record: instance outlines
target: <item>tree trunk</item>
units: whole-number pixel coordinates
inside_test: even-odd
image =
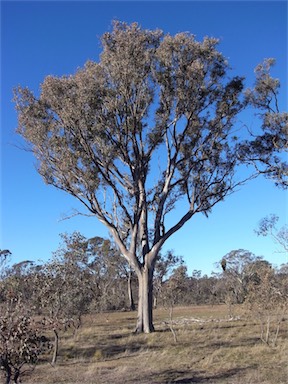
[[[53,331],[54,333],[54,348],[52,360],[52,365],[55,365],[57,360],[58,354],[59,342],[59,338],[58,333],[55,328]]]
[[[18,382],[18,380],[20,376],[20,370],[18,369],[17,368],[14,374],[14,384],[17,384]]]
[[[7,360],[4,358],[5,359],[0,359],[1,364],[6,374],[6,384],[10,384],[11,382],[12,371],[10,366]]]
[[[149,333],[154,332],[153,319],[153,267],[144,266],[141,271],[137,274],[139,287],[138,312],[137,323],[135,331],[137,333]]]
[[[128,290],[129,306],[131,311],[135,311],[135,305],[133,297],[132,286],[132,271],[130,270],[128,274]]]
[[[153,299],[153,308],[156,309],[157,307],[158,299],[159,298],[155,295]]]

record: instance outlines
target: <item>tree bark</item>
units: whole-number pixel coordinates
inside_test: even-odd
[[[58,354],[59,342],[59,338],[58,333],[55,328],[54,330],[53,328],[54,336],[54,348],[52,362],[52,363],[50,364],[55,365],[57,360]]]
[[[3,367],[6,374],[6,384],[10,384],[11,382],[12,371],[7,359],[6,360],[5,358],[0,360],[1,364]]]
[[[145,265],[137,275],[138,279],[139,288],[138,309],[138,314],[136,327],[135,332],[138,333],[149,333],[154,332],[153,317],[153,267]]]
[[[17,368],[14,374],[14,384],[17,384],[18,382],[18,380],[20,376],[20,370],[18,369]]]
[[[132,273],[131,269],[128,273],[128,290],[129,306],[131,311],[135,311],[135,305],[133,297],[132,286]]]

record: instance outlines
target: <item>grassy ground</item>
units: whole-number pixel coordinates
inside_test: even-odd
[[[227,317],[227,310],[225,306],[201,306],[195,307],[175,308],[173,315],[173,328],[177,338],[177,343],[169,327],[169,312],[163,309],[156,310],[154,314],[156,332],[148,335],[134,335],[133,330],[136,320],[136,313],[130,312],[99,314],[85,317],[83,326],[74,337],[68,332],[62,335],[58,362],[55,368],[45,361],[38,365],[30,377],[23,378],[25,383],[81,383],[106,384],[110,383],[145,384],[184,383],[247,384],[288,384],[288,323],[287,319],[281,323],[277,346],[273,348],[266,345],[259,339],[260,331],[258,324],[241,316],[229,321]]]

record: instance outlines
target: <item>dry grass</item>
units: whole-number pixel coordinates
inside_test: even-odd
[[[272,349],[259,340],[259,325],[242,318],[231,321],[227,319],[227,311],[225,306],[203,306],[195,307],[175,308],[173,328],[176,333],[178,342],[176,344],[167,324],[169,313],[163,309],[156,310],[154,315],[156,332],[149,335],[133,335],[133,328],[136,321],[136,313],[109,313],[86,317],[83,326],[75,336],[68,333],[62,336],[58,364],[55,368],[45,362],[37,366],[32,375],[24,379],[24,383],[79,383],[104,384],[108,383],[147,384],[182,383],[249,384],[288,383],[288,339],[288,323],[287,319],[282,323],[277,346]]]

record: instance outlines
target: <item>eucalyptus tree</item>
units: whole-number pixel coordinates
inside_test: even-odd
[[[110,307],[119,309],[128,308],[132,311],[136,310],[134,299],[134,284],[135,277],[132,269],[127,260],[123,258],[117,246],[108,239],[102,239],[96,248],[93,244],[94,238],[88,240],[96,255],[93,267],[94,270],[101,270],[101,277],[99,281],[100,292],[102,295],[101,301],[104,305],[106,296],[106,302],[109,296]]]
[[[288,252],[288,224],[284,225],[279,229],[277,227],[277,223],[279,219],[278,215],[272,214],[270,215],[265,217],[260,220],[258,227],[255,231],[258,236],[262,236],[266,237],[267,236],[271,237],[276,244],[281,246],[281,250],[277,251],[283,253],[287,254]]]
[[[208,215],[213,207],[245,182],[263,172],[274,177],[277,169],[281,173],[285,167],[279,156],[286,138],[284,127],[287,122],[287,115],[272,108],[276,101],[279,84],[269,76],[270,61],[257,70],[256,86],[245,93],[242,76],[229,77],[229,67],[226,59],[217,49],[218,39],[206,37],[200,43],[190,33],[178,33],[174,37],[159,30],[144,30],[136,24],[115,22],[112,30],[102,36],[102,53],[98,62],[89,61],[73,75],[60,77],[47,76],[42,84],[39,97],[34,95],[28,88],[18,87],[15,97],[18,114],[18,131],[28,142],[39,163],[38,171],[47,183],[74,196],[108,228],[121,253],[136,272],[139,284],[138,314],[136,332],[153,332],[152,305],[152,286],[154,266],[159,252],[166,241],[195,215],[200,213]],[[248,106],[256,107],[263,116],[262,130],[257,136],[241,128],[237,116]],[[243,163],[252,165],[243,177],[237,171]]]
[[[279,334],[280,327],[286,315],[287,315],[288,305],[287,275],[279,275],[269,262],[265,261],[256,263],[257,268],[252,279],[249,280],[246,299],[244,303],[249,312],[259,324],[261,329],[260,339],[266,344],[275,347]]]
[[[168,280],[169,276],[174,272],[176,268],[184,264],[183,256],[178,256],[174,254],[174,251],[170,250],[165,253],[166,254],[159,253],[157,259],[155,266],[153,285],[153,307],[156,308],[158,303],[158,299],[162,294],[163,287],[164,283]]]
[[[219,279],[216,288],[217,291],[224,296],[224,300],[228,307],[230,317],[232,317],[234,304],[240,304],[244,302],[246,298],[249,284],[255,277],[256,272],[261,265],[266,262],[259,256],[257,256],[247,250],[240,249],[231,251],[223,257],[220,263],[224,273],[218,275]]]
[[[121,255],[118,248],[108,239],[96,236],[96,237],[87,240],[88,250],[91,255],[90,261],[87,266],[91,273],[98,290],[98,297],[96,300],[96,309],[101,310],[105,310],[130,307],[131,310],[135,310],[132,291],[132,278],[131,269],[128,263]]]
[[[78,232],[73,232],[72,234],[62,233],[60,236],[63,242],[54,254],[54,260],[66,271],[68,271],[71,278],[72,289],[79,289],[81,295],[78,294],[80,306],[87,307],[88,302],[92,307],[98,311],[114,308],[121,308],[128,307],[133,310],[132,283],[132,278],[130,268],[127,262],[121,255],[118,249],[112,241],[98,236],[88,239]],[[85,302],[85,296],[87,296],[87,300]],[[73,300],[71,302],[73,308]]]
[[[53,253],[53,257],[46,264],[42,265],[38,272],[30,275],[30,280],[34,290],[31,297],[35,307],[44,317],[43,326],[53,332],[54,339],[53,348],[52,364],[56,364],[58,356],[59,344],[59,333],[65,331],[69,328],[73,328],[75,331],[81,326],[82,316],[88,312],[91,303],[95,295],[95,290],[91,283],[90,273],[87,270],[85,263],[87,259],[85,238],[78,233],[74,233],[70,236],[63,234],[61,236],[63,240],[63,244]]]

